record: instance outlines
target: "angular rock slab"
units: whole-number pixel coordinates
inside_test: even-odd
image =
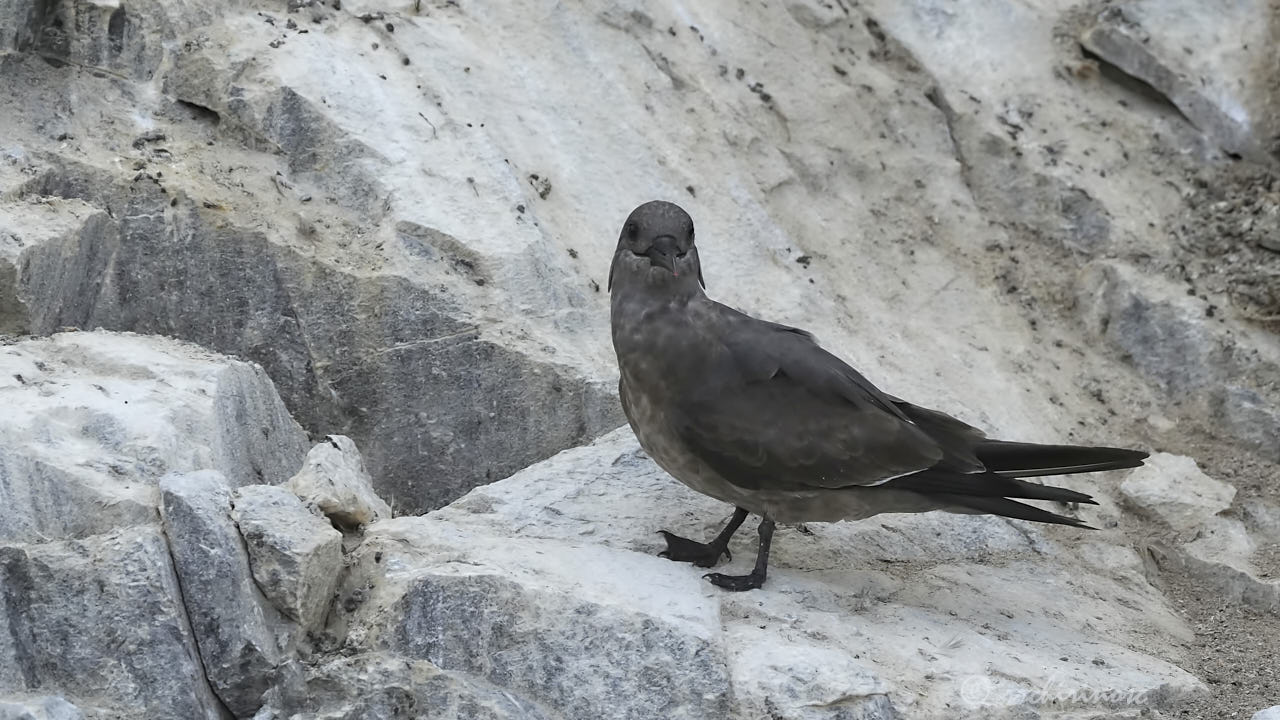
[[[298,470],[306,449],[306,435],[290,417],[266,374],[256,365],[222,357],[189,344],[165,338],[102,332],[64,332],[48,337],[0,345],[0,436],[0,508],[0,540],[25,542],[90,536],[122,525],[156,522],[157,482],[167,472],[215,468],[233,485],[282,482]]]
[[[1236,489],[1230,485],[1212,478],[1203,473],[1192,458],[1164,453],[1154,453],[1143,466],[1132,471],[1120,485],[1120,492],[1126,503],[1134,507],[1138,512],[1159,519],[1174,529],[1189,530],[1199,527],[1216,515],[1229,508],[1236,494]]]
[[[58,693],[98,718],[131,716],[222,719],[224,711],[207,684],[165,539],[156,527],[132,527],[82,540],[26,545],[0,545],[0,697],[16,693]],[[37,707],[49,707],[46,717],[73,717],[62,704],[41,701]]]
[[[927,718],[1053,711],[1044,688],[1067,692],[1079,710],[1102,710],[1119,695],[1158,707],[1203,686],[1175,665],[1176,657],[1155,656],[1192,635],[1144,578],[1141,558],[1116,537],[991,518],[948,515],[882,516],[863,522],[808,526],[809,535],[784,527],[776,536],[769,580],[763,591],[725,593],[701,579],[702,570],[657,558],[660,528],[696,537],[712,535],[731,509],[686,489],[642,457],[629,430],[621,429],[587,447],[570,450],[422,518],[400,518],[370,525],[338,604],[348,648],[392,653],[501,686],[519,698],[567,715],[616,718],[717,716]],[[736,539],[730,572],[745,572],[753,558],[754,533],[747,529]]]
[[[1191,0],[1138,0],[1104,10],[1085,32],[1080,42],[1090,51],[1159,91],[1192,123],[1228,151],[1266,161],[1267,151],[1280,153],[1280,146],[1270,147],[1280,123],[1275,116],[1280,100],[1267,84],[1274,79],[1275,30],[1265,18],[1274,11],[1262,0],[1240,0],[1230,3],[1208,5]]]
[[[378,519],[390,519],[393,510],[373,491],[372,481],[354,441],[343,435],[331,435],[308,451],[303,467],[287,482],[287,487],[309,506],[314,508],[341,527],[355,528]]]
[[[258,587],[276,609],[308,630],[320,628],[339,581],[342,568],[342,534],[325,520],[307,510],[298,497],[284,487],[253,485],[240,488],[234,493],[234,509],[232,514],[246,547],[254,579]]]
[[[57,696],[46,696],[30,700],[16,700],[0,698],[0,720],[84,720],[84,714],[76,706]]]
[[[1268,406],[1259,392],[1280,383],[1280,343],[1272,334],[1244,325],[1227,325],[1210,319],[1210,303],[1187,293],[1187,286],[1141,272],[1138,268],[1119,261],[1101,260],[1088,263],[1079,273],[1077,311],[1091,335],[1111,345],[1124,359],[1187,410],[1208,415],[1217,427],[1262,456],[1273,460],[1280,457],[1280,448],[1269,430],[1280,427],[1280,414]]]
[[[550,720],[559,716],[517,699],[502,689],[459,674],[444,671],[426,661],[405,659],[388,654],[372,653],[332,661],[313,670],[307,678],[306,691],[299,710],[288,716],[293,720],[345,720],[352,717],[367,720],[392,720],[409,717],[460,718],[479,720]]]
[[[262,706],[264,693],[275,683],[283,656],[281,647],[293,629],[271,609],[254,584],[243,542],[231,518],[231,495],[225,479],[213,470],[165,476],[161,481],[162,516],[187,613],[197,641],[206,676],[220,699],[238,717],[251,716]]]

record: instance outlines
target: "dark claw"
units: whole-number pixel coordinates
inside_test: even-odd
[[[667,549],[659,553],[659,556],[678,562],[688,562],[700,567],[712,567],[716,565],[722,555],[731,560],[731,555],[727,547],[721,548],[713,544],[696,542],[673,534],[667,531],[659,531],[667,543]]]
[[[747,575],[739,576],[728,575],[717,573],[708,573],[703,576],[713,584],[721,588],[732,591],[743,591],[761,588],[765,580],[765,574],[753,572]]]

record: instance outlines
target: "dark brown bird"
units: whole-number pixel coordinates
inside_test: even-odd
[[[1021,443],[987,439],[983,432],[941,412],[914,405],[881,392],[853,368],[825,350],[806,331],[757,319],[707,298],[690,215],[673,203],[654,201],[635,208],[623,226],[610,271],[612,337],[620,369],[620,393],[623,409],[642,447],[666,471],[691,488],[735,506],[735,512],[723,531],[707,544],[664,533],[668,558],[710,568],[728,554],[728,541],[750,512],[760,516],[758,556],[752,573],[742,576],[708,573],[710,582],[733,591],[759,588],[764,581],[775,522],[856,520],[882,513],[941,510],[1087,527],[1081,522],[1010,498],[1093,504],[1090,495],[1019,479],[1047,475],[1092,472],[1140,466],[1147,453],[1128,449]]]

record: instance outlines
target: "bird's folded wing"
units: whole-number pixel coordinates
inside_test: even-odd
[[[945,453],[922,429],[902,415],[887,397],[840,360],[821,349],[810,338],[777,326],[760,324],[720,338],[725,352],[725,364],[703,392],[693,393],[680,403],[675,418],[679,434],[689,450],[729,482],[744,488],[780,490],[874,485],[934,466]]]

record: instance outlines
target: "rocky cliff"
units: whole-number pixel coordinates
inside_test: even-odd
[[[1280,487],[1280,8],[1273,2],[1007,0],[720,3],[508,2],[0,0],[0,510],[0,718],[665,718],[1240,717],[1280,702]],[[656,558],[659,527],[698,537],[729,512],[661,474],[638,450],[617,406],[605,283],[618,225],[632,207],[654,197],[680,202],[695,218],[710,294],[741,309],[809,329],[885,389],[1017,440],[1122,444],[1155,451],[1148,468],[1064,481],[1102,501],[1073,511],[1100,532],[937,514],[780,529],[769,585],[756,593],[725,595],[687,568]]]

